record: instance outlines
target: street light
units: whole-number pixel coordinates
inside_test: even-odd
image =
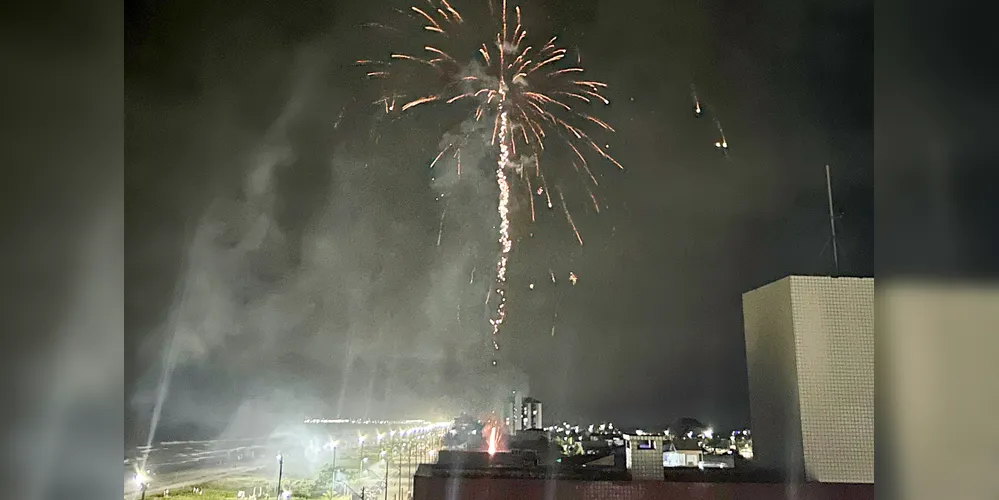
[[[334,495],[336,493],[335,489],[336,485],[337,472],[336,465],[336,456],[337,448],[339,443],[340,442],[336,441],[331,442],[332,452],[332,479],[331,490]]]
[[[283,472],[283,456],[279,453],[276,458],[278,462],[279,468],[278,480],[277,484],[277,488],[276,490],[278,495],[280,495],[282,491],[281,488],[281,484]]]
[[[361,460],[359,463],[359,470],[363,470],[363,462],[364,458],[363,447],[364,441],[366,440],[366,436],[362,435],[358,437],[359,445],[359,458],[360,456]]]
[[[134,476],[134,480],[140,488],[141,494],[141,500],[144,500],[149,481],[149,479],[147,475],[140,472]]]

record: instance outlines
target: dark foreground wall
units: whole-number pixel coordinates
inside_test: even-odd
[[[833,484],[807,483],[794,486],[780,483],[713,483],[646,481],[591,481],[569,480],[425,477],[415,476],[414,500],[660,500],[783,500],[791,498],[801,500],[874,500],[876,488],[871,484]]]

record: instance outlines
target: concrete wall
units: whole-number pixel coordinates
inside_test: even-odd
[[[791,276],[744,294],[743,301],[754,452],[754,461],[761,466],[784,471],[788,477],[822,482],[873,483],[874,430],[873,409],[874,382],[873,279]]]
[[[635,479],[655,479],[662,480],[664,476],[663,465],[663,436],[626,436],[625,440],[626,448],[626,467]],[[651,441],[653,449],[639,449],[639,442]]]
[[[797,369],[795,352],[790,279],[786,278],[742,295],[750,402],[751,428],[753,439],[754,463],[763,468],[783,471],[790,477],[803,477],[804,472],[800,418],[797,388]]]
[[[796,276],[791,278],[798,387],[806,478],[813,481],[829,482],[874,483],[874,283],[872,278],[841,278]]]
[[[793,485],[778,483],[717,483],[669,482],[661,480],[605,481],[558,480],[538,479],[458,478],[426,477],[416,476],[415,481],[414,500],[587,500],[720,500],[724,499],[783,500],[790,498],[801,500],[875,500],[874,485],[831,484],[809,483]]]

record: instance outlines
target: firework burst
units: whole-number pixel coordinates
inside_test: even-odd
[[[493,3],[489,4],[492,21],[484,25],[472,23],[471,16],[464,16],[447,0],[427,0],[406,10],[397,10],[405,24],[394,27],[379,23],[368,23],[371,27],[399,40],[401,49],[378,58],[357,60],[357,64],[365,68],[365,75],[383,88],[382,97],[375,102],[386,114],[409,113],[430,105],[460,106],[476,121],[492,120],[491,144],[498,148],[495,174],[499,192],[497,208],[500,222],[498,229],[499,256],[496,266],[496,287],[488,292],[499,296],[496,311],[490,320],[493,350],[499,350],[498,333],[505,318],[507,265],[513,244],[510,234],[510,205],[512,181],[518,178],[530,199],[531,221],[535,219],[534,196],[543,194],[549,210],[554,206],[540,157],[548,145],[561,144],[572,150],[572,166],[586,185],[586,191],[599,213],[599,205],[588,184],[599,186],[583,152],[589,151],[618,168],[624,168],[583,129],[593,126],[607,132],[615,131],[610,125],[583,110],[595,105],[607,105],[611,102],[604,96],[607,84],[586,78],[578,55],[566,62],[568,50],[559,46],[554,36],[543,43],[532,42],[523,23],[520,6],[509,7],[506,0],[501,0],[498,14]],[[431,162],[431,168],[451,150],[460,163],[460,148],[475,138],[470,135],[461,143],[449,143]],[[584,241],[573,221],[560,188],[558,194],[567,221],[576,240],[582,245]]]

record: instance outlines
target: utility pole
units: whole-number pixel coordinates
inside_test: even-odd
[[[332,457],[332,494],[335,495],[336,493],[337,469],[336,468],[336,458],[337,446],[336,442],[333,446]]]
[[[827,185],[827,189],[829,213],[829,218],[831,233],[834,262],[836,275],[839,276],[839,265],[837,239],[836,235],[835,220],[831,182],[830,168],[828,164],[826,164],[825,169]]]
[[[281,488],[281,483],[283,472],[283,456],[278,453],[277,458],[279,466],[279,470],[277,486],[276,498],[280,499],[282,493]]]

